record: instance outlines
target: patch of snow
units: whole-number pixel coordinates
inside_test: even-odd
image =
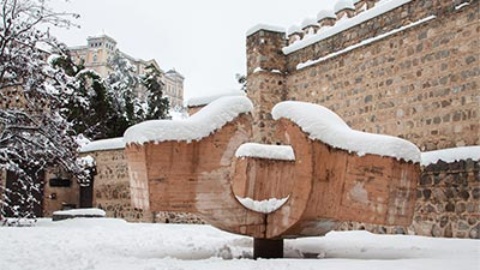
[[[455,10],[459,10],[465,7],[471,5],[467,2],[463,3],[455,7]]]
[[[421,155],[421,166],[427,166],[431,164],[434,164],[441,160],[447,163],[450,163],[463,160],[471,159],[475,161],[480,161],[480,146],[468,146],[466,147],[462,147],[439,150],[424,152]]]
[[[269,25],[267,24],[257,24],[251,28],[246,32],[246,36],[249,36],[261,30],[264,30],[274,32],[284,33],[285,31],[286,30],[282,27]]]
[[[365,46],[372,43],[380,40],[395,34],[413,27],[420,25],[436,18],[435,16],[430,16],[425,18],[407,25],[401,27],[390,31],[386,33],[367,39],[363,40],[360,42],[338,51],[319,58],[315,60],[309,60],[305,62],[298,64],[296,68],[298,70],[314,65],[332,58],[346,53],[356,49],[360,47]]]
[[[259,72],[266,71],[260,67],[256,67],[253,71],[253,73],[257,73]]]
[[[86,155],[88,156],[79,157],[78,159],[78,163],[83,167],[86,168],[90,168],[94,167],[96,163],[94,158],[90,155]]]
[[[289,54],[301,49],[305,48],[313,44],[330,37],[362,23],[385,13],[403,5],[412,1],[413,0],[397,0],[393,1],[382,1],[378,3],[372,8],[353,17],[336,23],[333,27],[328,28],[326,31],[322,31],[308,38],[305,38],[300,41],[285,47],[282,49],[284,54]]]
[[[304,19],[301,25],[301,28],[304,29],[310,26],[317,25],[317,21],[313,18],[307,18],[305,19]]]
[[[287,145],[270,145],[254,143],[245,143],[240,146],[236,151],[235,156],[239,158],[242,157],[253,157],[266,159],[281,160],[294,161],[295,157],[294,152],[292,147]]]
[[[61,58],[61,56],[57,54],[51,54],[47,59],[47,63],[51,66],[53,66],[53,64],[57,59]]]
[[[267,214],[271,213],[275,211],[285,204],[286,202],[289,198],[289,196],[280,199],[274,198],[272,198],[260,201],[257,201],[250,198],[243,198],[236,196],[237,200],[245,207],[253,211],[262,213]]]
[[[292,26],[288,28],[287,35],[289,36],[293,34],[300,33],[302,33],[302,30],[300,26],[296,25],[292,25]]]
[[[233,120],[242,113],[249,113],[254,108],[252,103],[246,96],[231,96],[220,98],[210,103],[204,108],[189,118],[184,120],[153,120],[144,122],[128,128],[124,134],[125,141],[129,144],[143,144],[147,142],[180,141],[197,141],[208,136],[228,123]]]
[[[82,134],[79,134],[79,135],[75,137],[75,140],[77,144],[81,147],[82,147],[92,142]]]
[[[236,90],[235,91],[231,91],[215,95],[204,96],[191,98],[186,102],[186,106],[191,107],[197,107],[206,105],[220,98],[228,96],[246,96],[246,94],[244,91]]]
[[[378,235],[363,231],[331,232],[323,237],[309,237],[285,240],[285,259],[263,259],[253,260],[253,241],[251,237],[231,234],[208,225],[128,223],[120,219],[101,218],[97,219],[71,219],[53,223],[50,219],[41,219],[30,227],[0,227],[0,269],[9,270],[81,270],[90,269],[113,270],[130,270],[134,269],[149,270],[180,270],[244,270],[248,269],[263,270],[279,269],[286,270],[311,269],[332,270],[345,269],[366,270],[377,269],[400,270],[411,269],[434,270],[454,269],[469,270],[478,270],[480,241],[472,239],[435,238],[409,235]],[[304,254],[320,254],[309,259],[303,259]]]
[[[304,132],[308,133],[310,138],[315,140],[319,140],[333,147],[356,153],[360,156],[367,154],[371,154],[396,158],[414,162],[420,162],[420,150],[411,142],[395,137],[369,133],[353,130],[336,114],[330,110],[320,105],[309,103],[292,101],[280,102],[273,108],[272,113],[274,119],[286,118],[297,124]]]
[[[334,12],[336,13],[345,9],[355,9],[354,4],[352,1],[353,0],[340,0],[335,4],[334,8]]]
[[[103,210],[96,208],[86,208],[84,209],[74,209],[68,210],[54,211],[53,214],[55,215],[74,216],[100,216],[104,217],[106,214],[107,213]]]
[[[317,15],[317,21],[320,21],[324,19],[329,18],[336,19],[336,16],[333,10],[321,10]]]
[[[85,145],[80,148],[79,152],[83,153],[95,151],[102,151],[111,150],[124,149],[126,144],[122,136],[121,138],[105,139],[101,140],[93,141]]]

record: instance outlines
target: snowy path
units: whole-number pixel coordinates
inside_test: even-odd
[[[53,223],[47,219],[38,221],[35,227],[14,228],[10,227],[0,227],[0,270],[28,269],[43,270],[78,270],[82,269],[119,270],[127,269],[158,270],[203,269],[208,270],[229,269],[273,269],[278,270],[303,269],[320,269],[324,270],[337,269],[408,269],[431,270],[449,269],[476,270],[480,269],[480,241],[476,240],[443,239],[409,236],[375,235],[365,232],[333,232],[324,237],[289,240],[285,243],[287,259],[265,260],[238,259],[252,256],[252,242],[250,238],[225,233],[209,226],[195,225],[134,224],[115,219],[82,219],[62,221]],[[302,253],[308,255],[320,254],[324,259],[299,259]]]

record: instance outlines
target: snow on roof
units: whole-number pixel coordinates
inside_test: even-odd
[[[246,94],[244,91],[237,90],[214,95],[197,97],[191,98],[187,100],[186,105],[188,107],[197,107],[206,105],[212,102],[213,101],[218,99],[222,97],[231,96],[246,96]]]
[[[354,4],[352,1],[353,0],[340,0],[335,4],[334,9],[335,13],[336,13],[342,10],[347,9],[355,9]]]
[[[138,144],[142,144],[148,142],[177,141],[185,141],[189,142],[195,140],[200,140],[208,136],[241,114],[250,112],[253,108],[253,104],[247,97],[241,96],[229,96],[220,98],[212,102],[207,106],[189,118],[182,120],[153,120],[144,122],[128,128],[124,134],[125,141],[129,144],[133,143]]]
[[[331,18],[336,19],[336,16],[333,10],[321,10],[317,15],[317,21],[320,21],[326,18]]]
[[[412,1],[412,0],[390,0],[386,1],[382,1],[378,3],[372,8],[361,13],[351,18],[346,18],[343,20],[338,22],[333,26],[327,29],[309,37],[301,40],[283,48],[284,54],[289,54],[309,46],[320,41],[335,35],[339,33],[362,23],[385,13]]]
[[[96,151],[102,151],[111,150],[124,149],[125,147],[125,142],[122,136],[121,138],[105,139],[101,140],[93,141],[81,147],[79,151],[82,153]]]
[[[295,157],[294,152],[292,147],[287,145],[270,145],[254,143],[245,143],[240,146],[237,150],[235,154],[236,157],[253,157],[267,159],[279,160],[294,161]]]
[[[283,206],[289,198],[289,196],[284,198],[279,199],[275,198],[272,198],[260,201],[257,201],[247,197],[248,198],[243,198],[236,196],[237,200],[245,207],[253,211],[262,213],[267,214],[273,212]]]
[[[471,159],[475,161],[480,161],[480,146],[469,146],[465,147],[462,147],[431,151],[427,152],[423,152],[421,155],[421,166],[427,166],[431,164],[434,164],[441,160],[447,163],[463,160]]]
[[[267,25],[269,24],[258,24],[247,30],[246,35],[247,36],[249,36],[261,30],[271,31],[274,32],[278,32],[282,33],[285,32],[285,28],[277,26]]]
[[[282,118],[289,119],[298,125],[304,132],[308,133],[311,139],[319,140],[333,147],[357,153],[360,156],[367,154],[371,154],[392,157],[405,160],[405,161],[420,162],[420,150],[411,142],[399,138],[384,135],[374,134],[353,130],[336,114],[330,110],[322,106],[304,102],[289,101],[279,103],[273,108],[272,113],[275,120]]]
[[[96,208],[87,208],[85,209],[74,209],[68,210],[54,211],[53,214],[54,215],[75,216],[100,216],[104,217],[106,214],[107,213],[103,210]]]

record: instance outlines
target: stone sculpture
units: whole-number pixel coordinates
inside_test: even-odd
[[[415,202],[415,189],[420,171],[420,152],[416,146],[402,139],[351,130],[336,114],[318,105],[296,102],[284,102],[276,105],[272,113],[277,122],[276,140],[278,145],[251,144],[252,133],[251,116],[252,104],[247,97],[224,97],[213,102],[187,120],[176,121],[168,120],[149,121],[132,127],[125,133],[126,151],[129,166],[133,203],[135,207],[152,211],[174,211],[194,213],[213,226],[229,232],[254,237],[254,257],[283,257],[283,239],[310,236],[324,235],[338,226],[342,221],[354,221],[378,224],[407,226],[411,224]]]

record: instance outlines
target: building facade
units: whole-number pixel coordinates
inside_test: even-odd
[[[131,56],[121,51],[117,47],[117,43],[114,39],[107,35],[103,34],[103,35],[88,37],[87,40],[87,45],[74,47],[69,48],[75,61],[84,63],[85,67],[93,70],[100,74],[103,77],[107,77],[113,70],[110,64],[110,60],[115,53],[119,53],[133,65],[137,74],[144,74],[147,67],[151,65],[155,66],[161,73],[161,78],[165,86],[163,94],[169,99],[171,108],[183,107],[184,91],[184,76],[174,69],[168,70],[166,73],[159,65],[155,59],[147,60],[139,59]],[[146,96],[146,92],[145,88],[140,86],[136,89],[139,96],[144,97]]]

